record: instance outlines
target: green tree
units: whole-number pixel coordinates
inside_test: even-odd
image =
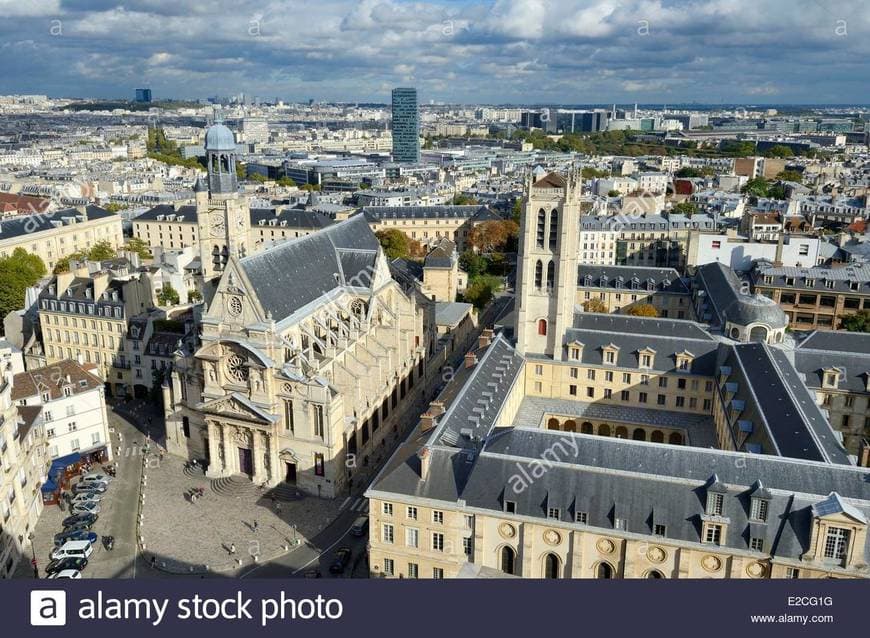
[[[117,254],[116,250],[112,246],[108,241],[103,240],[93,245],[86,253],[87,259],[94,261],[101,261],[115,258]]]
[[[277,181],[278,185],[285,187],[294,187],[298,184],[291,178],[287,176],[282,176]]]
[[[469,245],[483,253],[490,253],[496,251],[503,251],[507,249],[512,241],[518,237],[519,228],[517,224],[511,220],[489,220],[474,226],[469,235],[468,241]]]
[[[117,212],[125,209],[129,207],[127,205],[115,202],[109,202],[102,207],[109,212]]]
[[[454,196],[452,204],[457,205],[474,205],[478,204],[478,200],[472,197],[462,194],[458,194]]]
[[[239,180],[243,180],[247,179],[247,170],[244,164],[240,161],[236,161],[235,168],[238,181]]]
[[[800,171],[788,169],[780,172],[776,175],[776,179],[781,180],[793,182],[801,183],[803,176]]]
[[[621,192],[617,190],[613,189],[608,191],[607,196],[610,197],[617,197],[621,196]]]
[[[409,239],[405,233],[397,229],[387,229],[376,232],[376,235],[388,259],[392,260],[400,258],[406,258],[410,256],[410,250]]]
[[[703,176],[703,173],[699,170],[695,168],[691,167],[683,167],[674,173],[675,177],[684,178],[698,178]]]
[[[486,306],[492,299],[499,285],[498,277],[488,277],[484,276],[470,282],[463,295],[465,301],[473,304],[476,308],[480,309]]]
[[[782,145],[775,145],[763,153],[765,157],[774,158],[789,158],[794,156],[794,152],[790,147]]]
[[[128,240],[124,248],[127,251],[136,253],[142,259],[151,259],[153,256],[148,245],[144,240],[135,237]]]
[[[320,191],[322,187],[318,184],[304,184],[301,188],[302,190],[311,191]]]
[[[608,176],[608,171],[600,170],[588,166],[582,168],[581,173],[583,179],[587,179],[602,178]]]
[[[163,286],[157,296],[157,298],[159,305],[164,306],[178,305],[180,302],[180,298],[178,293],[171,284],[167,282]]]
[[[202,295],[198,290],[194,289],[190,289],[187,294],[189,302],[193,303],[201,301],[203,299]]]
[[[762,177],[757,177],[747,181],[741,188],[741,192],[748,195],[756,197],[767,197],[769,186],[767,180]]]
[[[842,319],[842,327],[848,331],[870,333],[870,310],[864,309],[852,315],[847,316]]]
[[[687,200],[676,204],[671,208],[671,212],[678,214],[682,214],[690,217],[697,212],[697,203]]]
[[[519,226],[522,213],[523,201],[522,197],[518,197],[514,202],[512,207],[511,220]]]
[[[459,265],[472,279],[485,273],[487,269],[487,261],[485,257],[471,250],[465,250],[460,256],[459,261]]]
[[[35,285],[46,273],[45,264],[39,256],[27,252],[20,247],[15,249],[10,256],[0,258],[0,320],[10,312],[21,309],[24,305],[26,288]]]

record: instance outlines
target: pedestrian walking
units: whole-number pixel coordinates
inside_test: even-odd
[[[276,502],[275,505],[275,510],[278,515],[282,514],[281,513],[281,506],[280,502]]]
[[[229,553],[230,555],[234,555],[236,552],[236,548],[234,544],[235,543],[231,543],[229,549]]]
[[[252,528],[254,532],[257,532],[258,530],[258,522],[259,521],[255,520],[253,522]]]

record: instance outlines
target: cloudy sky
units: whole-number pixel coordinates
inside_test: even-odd
[[[866,0],[498,0],[494,1],[434,0],[422,2],[383,0],[0,0],[0,93],[38,93],[56,96],[130,97],[135,87],[150,86],[156,97],[192,98],[240,93],[296,100],[386,101],[393,85],[417,85],[422,100],[504,103],[605,103],[609,102],[870,103],[870,11]]]

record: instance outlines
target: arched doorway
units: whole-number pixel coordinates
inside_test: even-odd
[[[547,429],[550,430],[559,430],[559,421],[555,418],[550,418],[547,423]]]
[[[598,563],[596,570],[596,579],[610,579],[614,578],[614,572],[613,568],[610,564],[605,562]]]
[[[610,431],[611,433],[610,426],[607,424],[601,424],[598,428],[598,434],[601,436],[610,436]]]
[[[586,434],[594,434],[594,429],[593,425],[589,422],[584,422],[581,426],[581,433]]]
[[[516,558],[516,553],[511,546],[505,546],[501,549],[500,556],[500,567],[501,571],[507,574],[514,574]]]
[[[683,438],[681,434],[676,432],[674,432],[669,435],[668,439],[668,443],[675,445],[683,445]]]
[[[646,441],[646,432],[641,428],[636,428],[633,432],[632,436],[633,440],[640,441]]]
[[[547,553],[544,558],[544,578],[549,579],[557,579],[561,577],[561,566],[559,557],[552,553]]]
[[[577,426],[576,421],[572,420],[567,420],[563,426],[563,430],[567,432],[577,432]]]
[[[148,395],[148,389],[146,385],[140,384],[134,384],[134,397],[137,399],[147,399]]]
[[[650,579],[662,579],[665,577],[664,576],[660,571],[653,569],[649,571],[648,571],[645,577],[645,578]]]
[[[624,439],[628,438],[628,431],[626,427],[622,426],[618,426],[615,430],[615,434],[616,438]]]
[[[751,329],[749,336],[749,342],[767,342],[767,329],[763,326],[756,326]]]
[[[664,434],[662,431],[656,430],[651,434],[651,442],[656,443],[664,443]]]

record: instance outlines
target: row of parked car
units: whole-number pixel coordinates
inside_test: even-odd
[[[50,554],[51,561],[45,569],[48,578],[57,579],[80,579],[82,570],[87,566],[88,560],[99,537],[95,532],[91,531],[99,516],[102,499],[110,484],[112,477],[102,472],[93,472],[84,475],[72,488],[73,497],[69,499],[70,515],[62,521],[63,530],[54,537],[54,548]]]

